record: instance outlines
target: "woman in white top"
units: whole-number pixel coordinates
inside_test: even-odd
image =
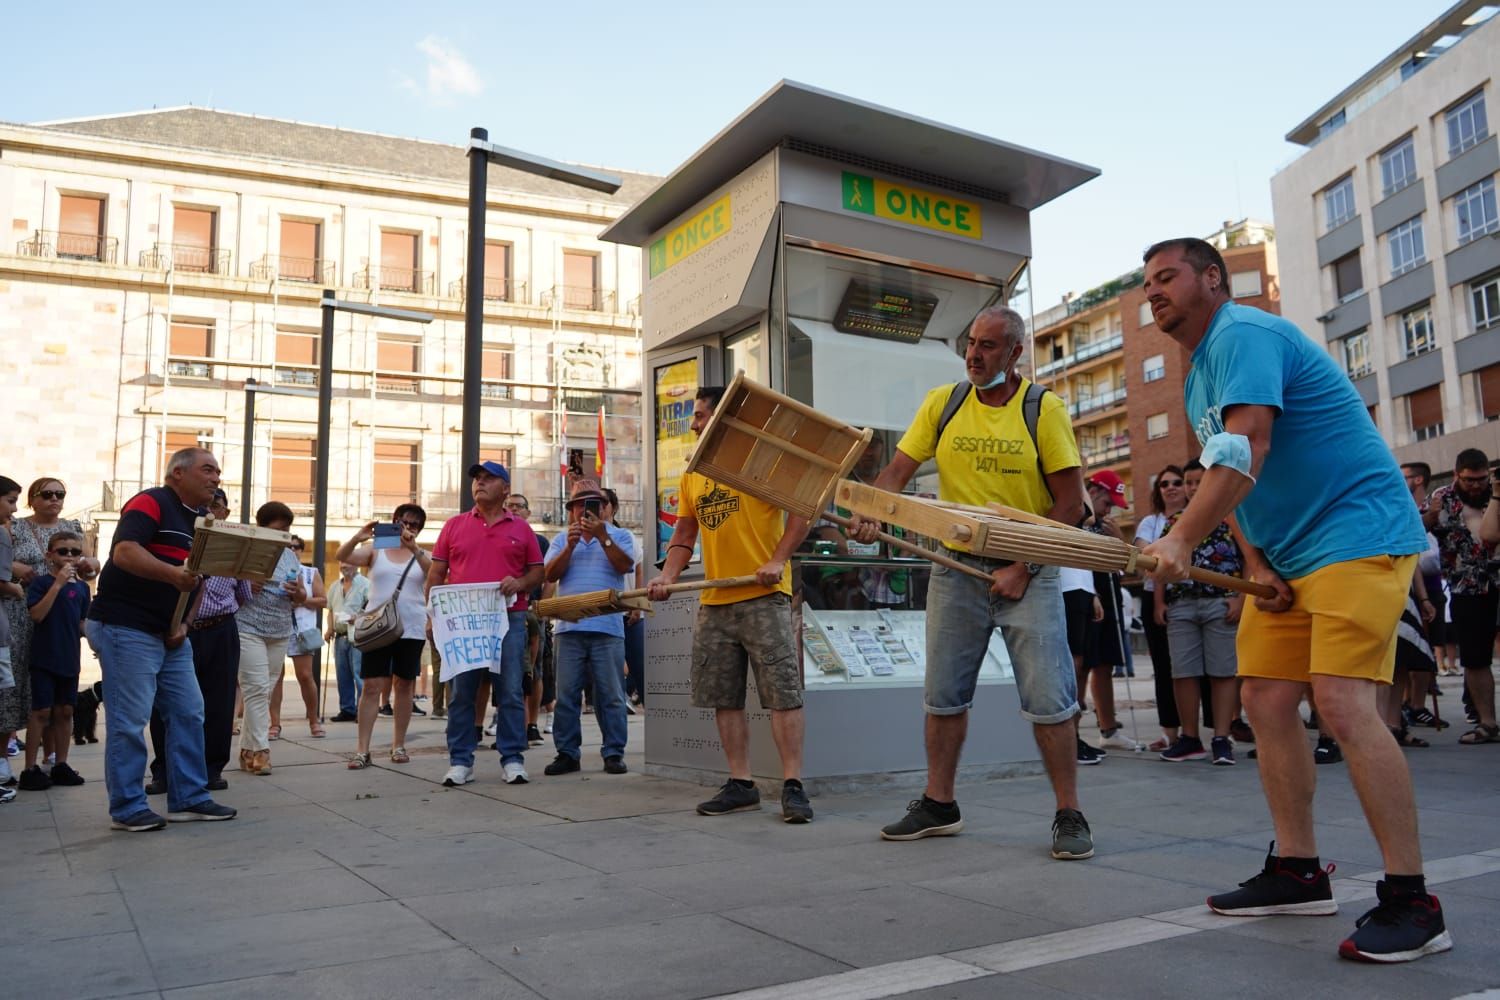
[[[1144,628],[1153,667],[1155,695],[1163,737],[1149,746],[1154,753],[1163,750],[1175,743],[1180,731],[1181,722],[1177,712],[1171,669],[1171,662],[1165,626],[1157,622],[1155,612],[1156,594],[1153,580],[1146,577],[1140,616]],[[1181,511],[1187,505],[1183,470],[1178,465],[1168,465],[1156,474],[1151,491],[1152,513],[1142,518],[1135,529],[1134,545],[1142,547],[1158,540],[1161,536],[1168,517]]]
[[[335,553],[339,562],[369,569],[370,591],[365,612],[376,611],[394,596],[402,625],[402,637],[383,648],[361,652],[362,688],[358,705],[358,739],[356,752],[347,763],[350,770],[362,769],[370,765],[370,744],[383,693],[390,689],[394,726],[390,760],[401,765],[410,761],[404,743],[411,716],[414,683],[421,669],[421,657],[426,638],[425,580],[432,561],[416,540],[425,525],[426,513],[419,505],[407,503],[396,507],[391,520],[402,527],[398,546],[377,548],[365,543],[373,539],[378,520],[367,524]]]
[[[299,570],[302,587],[308,596],[303,602],[293,607],[293,625],[287,648],[304,702],[311,738],[322,738],[326,736],[319,710],[318,687],[313,676],[313,654],[322,644],[317,625],[317,612],[327,606],[326,591],[319,571],[312,566],[302,565]],[[281,730],[281,711],[284,676],[284,666],[278,673],[271,699],[271,732],[279,737]],[[294,534],[292,550],[299,561],[304,558],[305,542]]]

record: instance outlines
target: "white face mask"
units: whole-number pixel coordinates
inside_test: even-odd
[[[1005,382],[1008,376],[1008,372],[1002,369],[997,375],[988,382],[984,384],[976,384],[976,388],[983,390],[987,390],[995,387]]]

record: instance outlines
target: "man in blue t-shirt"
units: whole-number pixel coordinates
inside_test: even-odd
[[[1452,947],[1438,900],[1426,892],[1410,777],[1403,756],[1377,711],[1376,685],[1391,683],[1397,628],[1425,534],[1397,466],[1352,385],[1330,356],[1285,319],[1231,302],[1228,270],[1217,250],[1201,239],[1172,239],[1150,247],[1145,254],[1145,290],[1157,327],[1193,353],[1185,391],[1187,414],[1203,447],[1201,484],[1171,533],[1144,550],[1158,559],[1157,585],[1187,576],[1193,545],[1227,517],[1244,541],[1245,574],[1277,591],[1245,608],[1236,640],[1243,699],[1255,732],[1261,775],[1281,854],[1268,854],[1264,870],[1237,890],[1208,898],[1213,911],[1233,915],[1335,913],[1338,907],[1317,855],[1312,819],[1315,773],[1299,713],[1299,704],[1310,684],[1322,719],[1338,742],[1385,862],[1386,878],[1377,885],[1379,904],[1338,948],[1344,958],[1384,962],[1406,961]]]
[[[592,693],[594,711],[601,733],[605,773],[625,774],[624,752],[628,733],[626,703],[623,691],[624,641],[623,612],[555,624],[557,700],[553,724],[557,757],[543,771],[550,776],[575,772],[581,769],[581,697],[586,684]],[[607,498],[593,479],[576,483],[567,504],[568,521],[567,530],[554,538],[546,555],[546,581],[557,583],[559,597],[622,588],[627,574],[634,570],[636,555],[630,533],[609,523],[603,515]]]
[[[203,726],[204,708],[185,625],[171,626],[179,594],[192,592],[202,579],[185,569],[199,512],[212,500],[221,473],[213,454],[195,447],[175,452],[168,461],[167,483],[137,493],[123,506],[85,632],[101,663],[106,713],[105,777],[113,829],[138,832],[160,829],[170,822],[233,819],[237,810],[214,802],[207,789]],[[149,808],[142,778],[147,768],[146,732],[154,705],[167,724],[166,767],[169,815],[165,820]]]

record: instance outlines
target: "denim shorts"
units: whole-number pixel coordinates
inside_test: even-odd
[[[1046,726],[1066,722],[1079,713],[1073,663],[1067,643],[1066,619],[1057,568],[1044,566],[1033,578],[1019,602],[993,596],[984,582],[938,564],[932,568],[927,604],[925,711],[934,715],[957,715],[969,709],[993,630],[999,627],[1012,662],[1023,719]],[[1002,565],[996,561],[951,551],[953,557],[989,572]]]

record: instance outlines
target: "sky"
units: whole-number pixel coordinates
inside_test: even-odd
[[[147,6],[99,2],[41,4],[0,0],[7,36],[7,86],[0,88],[0,121],[39,122],[187,104],[460,144],[474,125],[489,128],[491,141],[555,159],[662,174],[670,172],[780,79],[791,79],[1098,167],[1101,176],[1033,213],[1033,306],[1038,312],[1136,267],[1143,247],[1168,236],[1207,235],[1232,218],[1272,219],[1270,177],[1300,153],[1284,134],[1445,10],[1452,0],[1262,0],[1258,3],[990,2],[655,2],[518,3],[502,0],[261,1],[253,6],[159,1]]]

